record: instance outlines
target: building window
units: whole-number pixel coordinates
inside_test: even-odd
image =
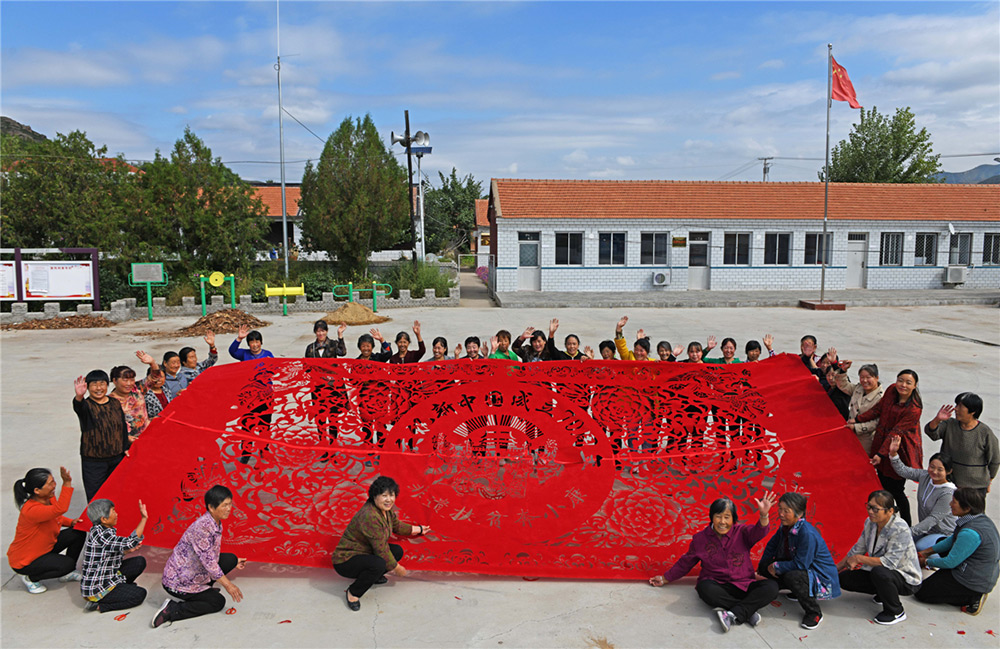
[[[820,264],[825,263],[829,266],[830,262],[832,243],[832,233],[826,233],[825,245],[821,244],[823,237],[822,233],[806,233],[805,239],[804,264]]]
[[[972,233],[957,233],[951,235],[950,241],[949,260],[949,265],[963,265],[967,266],[971,264]]]
[[[881,266],[902,266],[903,233],[891,232],[886,232],[881,234],[880,263]]]
[[[641,238],[640,263],[644,265],[651,265],[664,266],[668,265],[668,258],[670,243],[670,234],[666,232],[653,232],[649,233],[641,233]]]
[[[583,233],[555,233],[555,265],[583,265]]]
[[[726,265],[749,265],[750,261],[750,233],[725,233],[724,238],[724,256],[723,263]]]
[[[764,265],[786,265],[790,264],[790,251],[791,235],[788,233],[765,233]]]
[[[915,258],[914,265],[921,266],[936,266],[937,241],[937,234],[933,233],[916,233]]]
[[[625,265],[626,234],[623,232],[614,232],[612,233],[599,233],[599,265]]]
[[[1000,233],[987,233],[984,237],[983,260],[983,265],[1000,265]]]

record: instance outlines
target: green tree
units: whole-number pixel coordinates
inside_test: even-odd
[[[933,154],[930,136],[925,127],[916,131],[915,118],[909,107],[898,109],[892,119],[880,114],[875,106],[869,111],[861,110],[860,123],[854,125],[848,140],[843,140],[832,149],[830,160],[830,182],[882,183],[935,183],[941,181],[934,176],[940,171],[939,156]],[[825,180],[822,169],[819,173],[820,181]]]
[[[251,186],[243,181],[217,158],[213,159],[211,149],[187,127],[183,137],[177,141],[168,159],[157,151],[154,160],[143,165],[137,179],[143,202],[136,215],[142,224],[143,236],[135,252],[145,256],[157,250],[161,256],[171,254],[184,272],[211,270],[235,272],[246,269],[265,245],[265,236],[269,228],[266,209]]]
[[[136,240],[129,230],[129,218],[139,199],[133,179],[135,169],[121,157],[109,158],[106,147],[97,147],[79,130],[68,135],[58,134],[52,140],[30,142],[5,134],[0,139],[0,158],[3,172],[0,188],[4,199],[0,203],[0,236],[7,247],[96,247],[112,258],[120,258]]]
[[[325,251],[338,261],[344,274],[358,276],[367,273],[367,258],[372,251],[390,247],[408,238],[410,225],[407,174],[380,138],[370,114],[362,118],[347,117],[327,140],[317,166],[307,163],[302,182],[300,204],[303,211],[303,235],[308,249]]]
[[[441,188],[434,188],[425,183],[425,234],[426,238],[425,249],[429,251],[442,251],[456,249],[469,250],[469,234],[475,227],[475,201],[483,196],[482,183],[475,181],[471,174],[460,179],[454,166],[449,176],[439,172]]]

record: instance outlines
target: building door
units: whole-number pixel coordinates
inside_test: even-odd
[[[689,232],[688,239],[689,243],[688,290],[706,290],[710,288],[710,271],[709,258],[710,232]]]
[[[867,271],[867,233],[848,233],[845,288],[865,288]]]
[[[518,232],[518,239],[519,243],[518,290],[529,291],[539,291],[541,287],[540,258],[540,232]]]

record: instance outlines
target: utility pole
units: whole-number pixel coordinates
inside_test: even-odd
[[[763,182],[767,182],[768,178],[768,173],[771,165],[768,161],[772,160],[773,156],[771,157],[760,157],[756,159],[763,161]]]

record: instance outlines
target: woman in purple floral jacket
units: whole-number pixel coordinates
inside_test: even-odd
[[[696,589],[700,598],[714,608],[724,632],[728,632],[733,624],[747,623],[754,627],[761,623],[760,610],[776,598],[779,590],[777,582],[770,580],[756,580],[750,550],[768,534],[769,509],[778,501],[774,493],[766,491],[761,500],[755,500],[760,519],[756,525],[739,524],[735,505],[731,500],[723,498],[713,502],[709,511],[711,522],[706,528],[693,536],[688,550],[665,574],[651,577],[648,582],[654,586],[663,586],[684,576],[700,561],[701,567]]]

